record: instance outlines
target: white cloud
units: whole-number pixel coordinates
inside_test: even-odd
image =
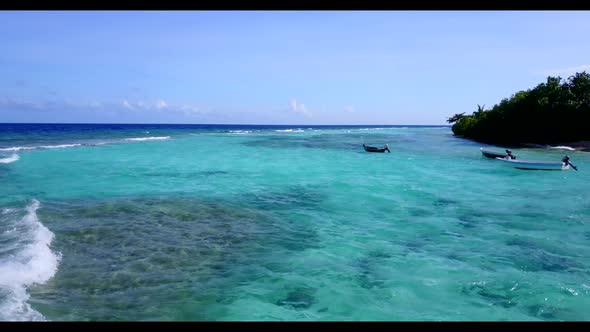
[[[188,115],[202,113],[202,111],[199,107],[183,104],[178,107],[178,110],[182,111],[185,115]]]
[[[130,110],[139,111],[165,110],[166,109],[173,110],[180,107],[177,105],[171,105],[164,100],[163,99],[159,99],[154,102],[143,101],[131,102],[126,99],[122,101],[121,105],[125,108]]]
[[[350,106],[346,106],[344,109],[345,112],[350,113],[356,112],[355,111],[354,107],[349,105]]]
[[[559,76],[565,78],[575,74],[577,72],[590,71],[590,65],[581,65],[579,66],[571,67],[558,69],[548,70],[540,72],[538,74],[546,76]]]
[[[158,109],[161,109],[168,108],[168,106],[166,102],[163,100],[161,99],[157,101],[155,106],[157,110]]]
[[[134,110],[135,110],[135,106],[134,108],[127,100],[124,100],[122,103],[123,107],[127,109]]]
[[[290,110],[293,112],[300,113],[306,116],[311,116],[311,112],[306,108],[305,104],[300,103],[298,104],[295,98],[290,101]]]
[[[103,107],[103,104],[97,101],[92,101],[94,102],[89,103],[89,107],[91,108],[98,109]]]
[[[194,105],[183,103],[170,103],[162,99],[154,101],[132,101],[125,99],[119,102],[100,102],[95,100],[87,102],[75,102],[67,99],[59,100],[44,100],[34,101],[0,96],[0,110],[7,110],[11,111],[20,110],[45,110],[49,111],[64,110],[92,110],[96,112],[127,112],[132,111],[136,113],[151,113],[164,111],[167,113],[181,113],[187,115],[204,114],[209,112]]]
[[[19,100],[6,97],[0,98],[0,109],[15,110],[44,110],[44,104],[40,102],[35,102],[27,100]]]

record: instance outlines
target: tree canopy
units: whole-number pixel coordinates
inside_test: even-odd
[[[447,123],[453,123],[452,130],[455,135],[490,144],[517,144],[524,143],[553,144],[586,140],[590,140],[590,75],[585,72],[574,74],[565,80],[560,77],[548,77],[546,82],[526,91],[520,91],[494,105],[491,109],[485,111],[484,106],[477,105],[479,109],[469,116],[464,113],[456,114],[447,119]]]

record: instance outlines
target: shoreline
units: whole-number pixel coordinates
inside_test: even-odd
[[[577,141],[579,142],[565,143],[563,145],[572,147],[573,148],[577,151],[590,152],[590,141]]]
[[[545,144],[522,143],[521,146],[526,147],[532,148],[555,149],[555,148],[560,146],[569,147],[575,150],[576,151],[586,152],[590,152],[590,141],[578,141],[574,142],[570,142],[554,144],[553,145]],[[565,149],[563,150],[567,150],[569,149]]]
[[[574,150],[566,149],[568,148],[562,150],[571,151],[590,152],[590,140],[586,140],[570,142],[560,143],[547,144],[531,143],[514,143],[510,144],[506,143],[497,143],[480,141],[478,140],[460,135],[453,134],[454,137],[460,138],[472,141],[477,143],[491,145],[498,147],[513,148],[529,148],[553,150],[557,150],[557,147],[568,147]]]

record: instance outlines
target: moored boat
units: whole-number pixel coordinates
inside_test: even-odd
[[[512,155],[512,152],[509,150],[504,150],[507,152],[497,152],[489,150],[484,148],[480,148],[480,150],[483,156],[489,158],[495,159],[496,158],[503,158],[508,157],[506,156],[512,156],[512,158],[510,159],[517,159],[513,156]]]
[[[363,143],[363,147],[365,151],[369,152],[373,152],[382,153],[386,151],[390,153],[391,152],[389,149],[387,143],[383,148],[371,147],[372,146],[367,146],[364,144]]]
[[[545,161],[525,160],[519,160],[511,159],[508,157],[500,158],[496,158],[496,159],[504,162],[518,169],[529,170],[551,170],[566,171],[570,169],[570,165],[576,170],[578,169],[569,162],[569,157],[565,156],[561,162],[549,162]]]

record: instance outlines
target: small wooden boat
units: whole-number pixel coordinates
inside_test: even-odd
[[[504,162],[518,169],[529,170],[551,170],[566,171],[570,169],[570,165],[577,171],[577,167],[569,163],[569,157],[565,156],[561,162],[548,162],[544,161],[522,160],[515,160],[508,157],[502,158],[496,158],[496,159]]]
[[[512,156],[511,160],[512,159],[516,159],[517,158],[513,156],[511,151],[510,150],[506,150],[506,152],[502,152],[502,153],[489,150],[484,148],[480,148],[481,152],[484,157],[495,159],[496,158],[504,158],[508,156]]]
[[[389,149],[387,144],[382,148],[367,146],[364,144],[363,143],[363,147],[365,151],[370,152],[384,153],[386,151],[390,153],[391,152]]]

